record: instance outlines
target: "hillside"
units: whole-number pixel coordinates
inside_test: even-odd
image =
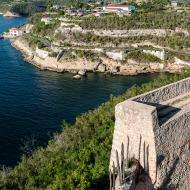
[[[31,154],[24,155],[18,164],[15,168],[10,168],[2,167],[0,174],[0,189],[7,190],[17,190],[21,189],[30,190],[59,190],[76,189],[87,190],[91,189],[98,190],[108,189],[109,182],[108,169],[115,118],[114,113],[114,109],[116,104],[129,98],[190,76],[190,70],[183,67],[189,67],[190,57],[189,51],[190,41],[190,29],[189,25],[190,11],[189,6],[181,7],[178,9],[167,7],[168,1],[162,0],[154,4],[151,2],[142,5],[138,7],[138,11],[129,15],[125,15],[121,17],[115,14],[111,13],[97,17],[93,14],[84,16],[73,16],[61,11],[40,13],[34,15],[28,19],[28,24],[32,27],[30,32],[13,40],[13,46],[21,50],[27,60],[41,69],[47,69],[59,72],[69,71],[75,73],[82,70],[102,72],[117,74],[135,74],[149,72],[176,72],[176,74],[170,74],[166,77],[161,77],[153,82],[145,84],[141,86],[134,86],[121,96],[115,97],[111,97],[109,101],[101,105],[97,109],[88,112],[77,117],[75,123],[71,124],[64,122],[62,126],[63,130],[60,134],[56,134],[48,143],[47,147],[40,147]]]
[[[139,86],[135,86],[130,89],[122,96],[111,98],[107,103],[103,104],[98,108],[94,110],[77,117],[74,126],[67,123],[63,123],[63,132],[60,134],[56,134],[54,138],[48,144],[47,148],[38,148],[32,155],[26,156],[28,155],[23,156],[19,164],[13,169],[3,168],[0,173],[0,188],[4,190],[17,189],[33,190],[34,189],[48,190],[67,189],[82,189],[84,190],[95,189],[99,190],[108,188],[108,169],[114,125],[114,106],[118,103],[126,99],[167,84],[187,77],[190,75],[190,71],[188,70],[181,73],[158,79],[151,83],[146,84],[140,87]]]
[[[24,36],[20,39],[16,40],[14,45],[19,49],[24,49],[20,46],[24,45],[30,54],[26,56],[28,61],[33,63],[42,69],[47,69],[62,72],[66,71],[77,72],[81,70],[103,72],[126,75],[141,73],[166,71],[173,72],[179,71],[180,69],[189,65],[190,58],[189,49],[190,40],[189,25],[190,11],[189,7],[181,7],[177,10],[166,6],[162,7],[159,11],[152,11],[158,6],[151,7],[151,10],[147,11],[148,3],[145,9],[144,4],[138,7],[137,11],[129,15],[120,16],[113,13],[103,14],[100,16],[94,16],[93,13],[83,16],[73,16],[66,12],[48,12],[41,14],[37,14],[29,18],[29,22],[33,27],[31,33]]]
[[[52,1],[46,0],[2,0],[0,3],[0,12],[4,13],[5,12],[9,10],[10,10],[17,13],[24,15],[31,15],[38,12],[42,12],[47,9],[46,8],[49,3],[54,4],[65,5],[71,2],[70,0],[50,0]],[[87,3],[85,2],[88,2],[84,0],[83,2]],[[79,2],[81,1],[77,1],[75,2]]]
[[[11,1],[7,0],[4,0],[0,2],[0,12],[4,12],[3,13],[10,10],[11,11],[18,13],[22,15],[30,15],[40,11],[44,11],[39,8],[44,6],[46,10],[47,2],[49,1],[43,0],[26,0],[28,1],[20,0],[16,1],[16,0]]]

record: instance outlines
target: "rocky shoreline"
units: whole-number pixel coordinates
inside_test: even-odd
[[[32,64],[42,70],[48,70],[56,72],[69,72],[79,76],[75,76],[75,78],[81,78],[81,76],[85,76],[87,71],[88,72],[99,72],[112,74],[125,75],[134,75],[142,73],[163,72],[168,72],[173,73],[178,71],[182,68],[185,66],[175,63],[171,64],[167,63],[168,64],[160,63],[138,63],[133,60],[129,60],[127,64],[123,64],[107,58],[101,58],[101,62],[98,61],[96,62],[89,61],[81,59],[75,60],[68,60],[60,61],[58,60],[54,57],[50,57],[49,55],[45,56],[43,50],[38,49],[34,50],[30,47],[28,43],[21,37],[13,39],[12,42],[12,46],[22,53],[23,56],[26,61]]]

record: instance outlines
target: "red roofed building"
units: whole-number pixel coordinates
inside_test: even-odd
[[[13,37],[20,36],[23,34],[22,30],[18,28],[13,28],[9,29],[9,35]]]
[[[110,4],[102,9],[104,9],[104,11],[109,12],[114,12],[123,11],[130,12],[135,10],[135,6],[129,5],[114,4]]]

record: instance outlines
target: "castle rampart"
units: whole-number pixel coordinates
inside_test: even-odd
[[[134,157],[139,160],[142,166],[148,171],[153,182],[159,187],[163,189],[176,189],[185,190],[189,188],[190,170],[189,163],[190,165],[190,78],[168,85],[125,101],[118,104],[115,109],[115,118],[116,118],[110,162],[110,168],[112,167],[112,163],[116,161],[115,151],[121,152],[121,144],[123,143],[127,153],[129,154],[124,157]]]

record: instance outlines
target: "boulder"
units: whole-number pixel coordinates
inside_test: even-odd
[[[107,71],[106,70],[106,65],[101,63],[100,65],[99,63],[98,70],[98,71],[103,72]]]
[[[78,75],[82,76],[86,76],[86,70],[84,68],[83,70],[79,70]]]
[[[113,67],[111,71],[112,74],[115,74],[119,72],[120,71],[120,67],[118,65],[117,67]]]
[[[81,77],[78,73],[77,75],[74,75],[73,78],[76,79],[81,79]]]
[[[33,60],[34,58],[34,54],[31,54],[29,57],[30,60]]]
[[[149,66],[151,70],[159,70],[160,68],[160,64],[158,63],[150,63]]]
[[[73,74],[77,74],[78,72],[75,70],[69,70],[69,72]]]

